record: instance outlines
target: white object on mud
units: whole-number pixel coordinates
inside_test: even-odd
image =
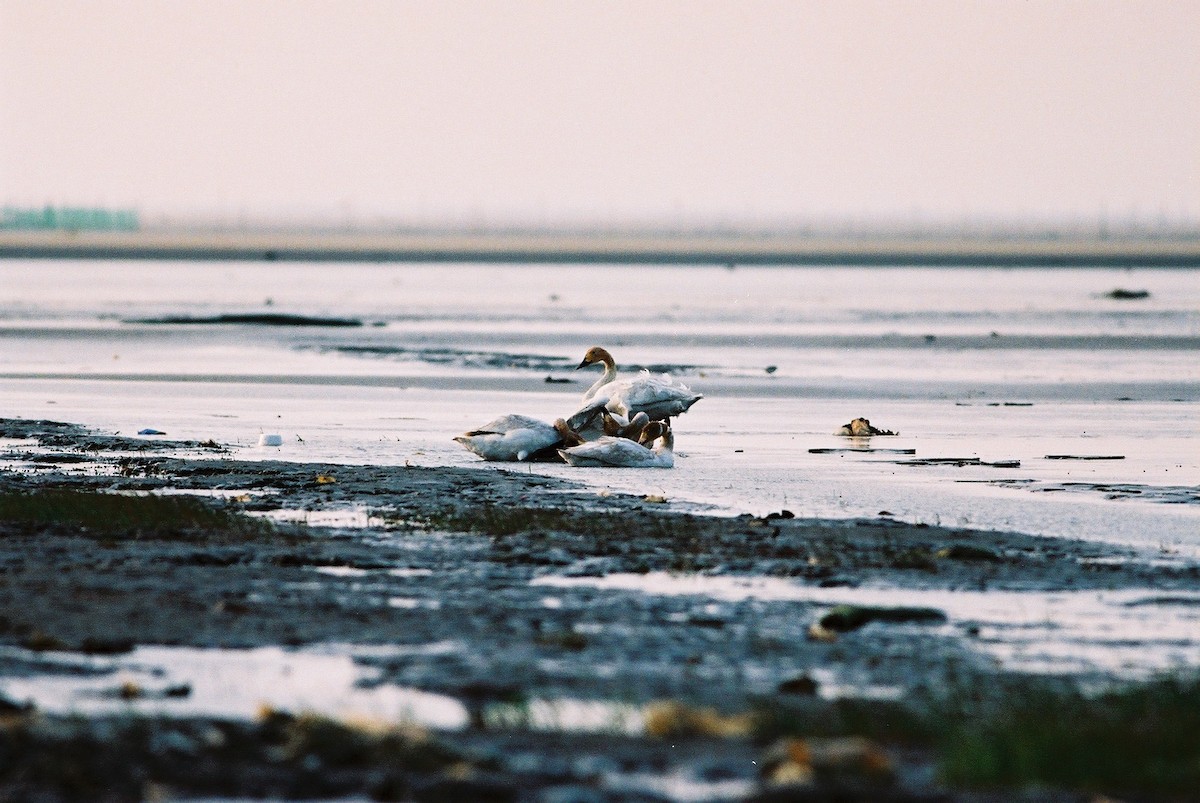
[[[258,440],[258,446],[281,446],[283,441],[282,436],[278,434],[261,434]]]

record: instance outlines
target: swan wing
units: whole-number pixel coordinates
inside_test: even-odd
[[[569,416],[566,420],[569,427],[574,430],[579,431],[591,424],[609,402],[609,397],[606,393],[595,397]]]

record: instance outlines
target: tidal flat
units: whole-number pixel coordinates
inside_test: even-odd
[[[658,497],[608,493],[525,471],[237,460],[221,444],[126,438],[50,421],[2,419],[0,423],[0,696],[6,701],[0,737],[0,798],[120,800],[170,796],[465,800],[1084,800],[1101,793],[1139,800],[1190,799],[1200,782],[1194,735],[1200,710],[1195,658],[1200,642],[1200,564],[1185,556],[1098,542],[910,523],[888,518],[809,520],[782,509],[766,516],[725,515]]]

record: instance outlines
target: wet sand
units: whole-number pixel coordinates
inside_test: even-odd
[[[830,521],[775,516],[711,516],[703,508],[626,495],[596,493],[566,480],[510,470],[254,462],[229,459],[220,445],[121,438],[52,422],[0,420],[8,462],[21,470],[0,472],[0,492],[60,489],[221,494],[223,509],[254,513],[366,511],[365,527],[280,525],[270,534],[243,541],[193,535],[108,538],[68,528],[0,524],[0,645],[6,650],[0,680],[75,671],[45,659],[73,652],[125,654],[137,644],[220,649],[335,644],[395,648],[355,655],[374,681],[448,696],[470,712],[470,726],[434,735],[438,759],[408,759],[401,769],[365,759],[340,774],[315,772],[341,748],[299,749],[313,734],[287,714],[243,724],[157,720],[127,733],[129,722],[101,717],[72,723],[25,712],[1,728],[9,746],[20,736],[27,762],[43,761],[64,738],[104,747],[115,800],[146,794],[145,778],[184,794],[373,795],[386,799],[615,800],[683,799],[679,778],[703,779],[704,799],[825,799],[835,792],[856,800],[1014,799],[1015,791],[988,794],[948,788],[936,779],[931,751],[881,739],[888,771],[776,786],[761,781],[756,764],[767,752],[736,719],[752,711],[881,695],[920,707],[937,690],[968,687],[995,694],[1026,677],[978,645],[998,637],[961,613],[921,608],[920,600],[941,592],[1108,593],[1129,595],[1129,606],[1163,618],[1176,616],[1200,586],[1200,566],[1116,545],[897,522],[889,518]],[[502,706],[535,700],[589,700],[645,712],[664,699],[683,712],[713,709],[705,718],[676,713],[658,739],[620,733],[538,732],[494,725]],[[837,624],[827,601],[673,592],[667,587],[688,577],[742,585],[780,580],[867,603],[888,588],[893,612],[872,623]],[[129,734],[170,734],[215,768],[235,758],[203,744],[212,727],[224,734],[208,741],[266,745],[243,751],[239,771],[226,773],[164,768],[158,749]],[[0,778],[0,794],[64,794],[56,783],[11,770]],[[1109,683],[1121,676],[1117,666],[1061,682]],[[367,738],[347,724],[329,725],[344,741]],[[616,582],[641,576],[643,587]]]

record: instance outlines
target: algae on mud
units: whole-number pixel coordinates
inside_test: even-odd
[[[236,542],[263,538],[276,530],[269,522],[249,517],[240,512],[219,508],[195,498],[178,496],[123,495],[90,490],[48,489],[19,492],[0,489],[0,538],[15,531],[28,532],[51,530],[101,539],[173,539],[185,541]]]

